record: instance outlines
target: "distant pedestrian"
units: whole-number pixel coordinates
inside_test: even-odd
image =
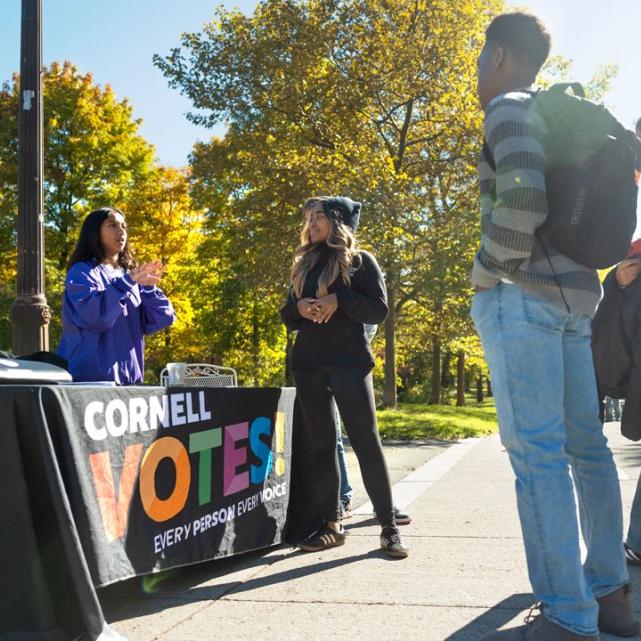
[[[621,400],[610,396],[605,396],[605,422],[620,422],[622,414],[621,405]]]
[[[486,30],[486,41],[478,60],[478,94],[485,113],[484,133],[486,143],[478,166],[481,197],[481,247],[475,258],[471,279],[475,289],[471,315],[481,338],[492,378],[501,438],[516,476],[516,495],[529,572],[535,599],[542,605],[538,616],[527,618],[526,625],[485,635],[484,641],[599,641],[599,631],[632,636],[639,630],[628,596],[628,576],[621,544],[622,510],[617,472],[599,420],[595,380],[590,349],[590,323],[602,291],[596,271],[583,266],[558,253],[537,231],[547,217],[546,169],[548,162],[546,124],[532,107],[535,97],[530,89],[550,50],[550,37],[539,19],[522,12],[498,16]],[[573,486],[568,467],[572,468],[581,510],[581,528],[589,551],[582,566]]]
[[[387,317],[387,297],[383,276],[374,255],[358,249],[354,235],[362,206],[348,198],[311,198],[302,206],[305,219],[300,245],[295,252],[291,275],[292,287],[285,306],[280,310],[283,321],[291,330],[298,330],[291,356],[291,366],[303,417],[303,426],[314,455],[317,493],[322,527],[298,544],[304,551],[318,551],[345,543],[346,535],[340,519],[336,429],[332,404],[335,399],[360,466],[365,486],[381,526],[380,547],[387,556],[406,557],[409,549],[402,543],[395,520],[389,476],[378,432],[371,370],[374,364],[370,346],[365,336],[364,324],[379,324]]]

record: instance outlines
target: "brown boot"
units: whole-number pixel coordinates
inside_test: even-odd
[[[582,635],[574,633],[550,621],[541,614],[532,618],[528,617],[525,625],[505,630],[493,632],[483,637],[480,641],[600,641],[600,634],[592,635]]]
[[[635,636],[639,633],[640,627],[639,622],[635,617],[633,607],[631,602],[632,584],[627,584],[613,592],[597,599],[599,606],[599,612],[598,625],[601,632],[623,637],[630,637]]]

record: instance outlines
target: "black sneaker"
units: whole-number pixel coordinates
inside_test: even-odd
[[[409,514],[403,511],[396,507],[393,508],[395,517],[395,521],[396,525],[406,525],[410,524],[412,519]],[[378,518],[376,514],[374,515]]]
[[[626,543],[624,541],[624,548],[625,556],[626,560],[629,565],[637,566],[641,566],[641,553],[640,553]]]
[[[402,543],[398,528],[394,526],[388,526],[383,528],[380,535],[380,547],[387,556],[395,558],[406,558],[409,553],[409,548]]]
[[[347,499],[346,501],[341,501],[341,512],[340,516],[341,520],[350,518],[353,516],[352,511],[352,505],[351,500]]]
[[[342,530],[338,532],[326,525],[299,543],[298,547],[303,550],[309,552],[315,552],[345,544],[346,533]]]

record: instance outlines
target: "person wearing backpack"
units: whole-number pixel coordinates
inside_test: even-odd
[[[618,399],[625,398],[621,426],[622,434],[633,441],[641,441],[641,277],[641,238],[631,244],[626,259],[609,272],[604,281],[604,295],[592,324],[592,347],[600,403],[606,394]],[[626,559],[629,565],[641,566],[641,478],[635,493],[630,514],[630,523],[624,546]],[[636,135],[641,141],[641,117],[636,123]]]
[[[599,631],[631,637],[640,629],[629,600],[628,575],[622,547],[622,507],[617,472],[600,423],[590,343],[590,324],[602,292],[597,272],[560,252],[549,239],[538,231],[550,216],[547,186],[549,170],[550,127],[534,104],[538,94],[531,87],[550,51],[550,35],[536,17],[520,12],[497,16],[488,27],[484,46],[478,60],[478,94],[485,116],[484,127],[485,143],[478,165],[481,200],[481,246],[475,258],[471,278],[475,290],[471,314],[483,344],[492,379],[501,437],[516,477],[516,495],[530,579],[539,610],[537,616],[528,616],[525,625],[487,634],[482,641],[599,641]],[[588,556],[582,566],[571,466],[581,509],[581,526]]]

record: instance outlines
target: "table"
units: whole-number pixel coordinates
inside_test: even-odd
[[[0,516],[3,525],[0,530],[0,641],[53,641],[72,639],[84,633],[86,638],[106,641],[120,637],[106,625],[94,588],[131,577],[278,544],[285,539],[292,473],[292,432],[295,392],[292,388],[191,388],[0,385]],[[296,539],[312,526],[308,508],[301,504],[293,511],[298,521],[292,530]],[[296,495],[304,504],[313,488],[303,483]]]

